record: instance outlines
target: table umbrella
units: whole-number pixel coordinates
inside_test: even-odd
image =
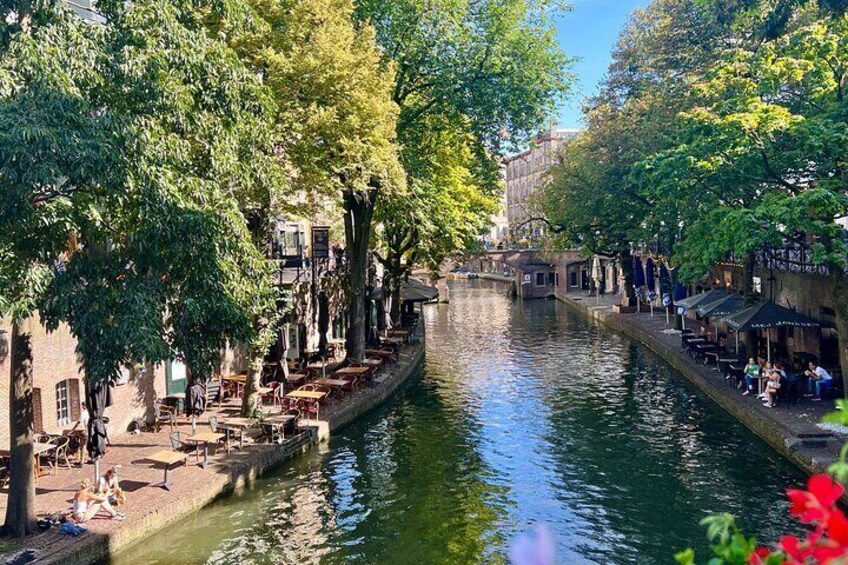
[[[89,419],[87,432],[88,436],[86,446],[89,456],[95,463],[95,478],[99,480],[99,459],[106,454],[107,431],[104,419],[105,409],[112,405],[111,387],[109,382],[104,379],[92,384],[86,380],[86,389],[85,393],[86,405],[89,412]]]
[[[280,329],[280,341],[281,345],[280,352],[280,357],[279,361],[283,377],[282,380],[281,385],[287,381],[289,375],[287,359],[290,336],[290,325],[287,321]]]
[[[664,263],[660,263],[659,276],[659,286],[663,305],[666,312],[666,323],[670,323],[669,312],[669,307],[672,302],[672,280],[668,269]]]
[[[400,298],[401,302],[426,302],[438,298],[439,294],[438,289],[415,282],[411,278],[410,281],[402,283],[400,289]],[[378,287],[369,293],[368,297],[372,300],[378,300],[384,297],[384,291],[383,287]],[[389,293],[385,293],[387,296]]]
[[[593,260],[592,273],[592,277],[594,281],[596,289],[596,301],[599,301],[599,296],[600,286],[602,275],[600,261],[599,257],[595,256]]]
[[[206,398],[205,389],[202,383],[196,379],[192,379],[192,384],[186,389],[186,413],[191,419],[192,434],[196,429],[196,418],[201,415],[205,410]]]
[[[738,312],[723,319],[729,326],[738,332],[768,329],[777,327],[821,328],[821,323],[816,320],[788,308],[778,305],[771,301],[767,301]],[[771,345],[770,334],[767,334],[767,361],[770,362]]]
[[[633,285],[636,291],[637,299],[637,311],[640,311],[641,297],[642,289],[645,284],[645,273],[642,264],[641,257],[636,256],[633,260],[634,281]]]
[[[646,286],[648,293],[648,298],[650,302],[651,315],[653,318],[653,303],[656,297],[656,289],[655,266],[653,259],[650,256],[645,263]]]
[[[323,360],[326,357],[328,340],[327,335],[329,328],[330,319],[329,308],[329,300],[325,291],[321,291],[318,296],[318,319],[317,321],[319,337],[318,349]]]

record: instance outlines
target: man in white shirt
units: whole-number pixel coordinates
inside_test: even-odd
[[[832,379],[832,377],[824,368],[817,366],[817,363],[811,361],[805,374],[808,378],[808,392],[813,395],[813,401],[821,401],[821,391],[823,386],[829,386]]]

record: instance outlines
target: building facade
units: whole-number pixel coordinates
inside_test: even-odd
[[[560,150],[563,144],[577,135],[578,130],[551,128],[534,139],[531,148],[526,151],[505,160],[506,197],[507,220],[511,237],[514,242],[542,235],[543,226],[538,224],[527,224],[528,219],[537,215],[534,198],[552,166],[558,162]]]

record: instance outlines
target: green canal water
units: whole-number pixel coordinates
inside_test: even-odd
[[[258,481],[251,489],[220,501],[150,539],[117,560],[121,564],[221,563],[432,564],[503,563],[510,539],[541,521],[550,525],[556,539],[558,563],[672,563],[674,551],[690,546],[706,552],[704,533],[697,521],[711,513],[731,511],[746,531],[767,542],[792,527],[783,493],[788,485],[803,483],[802,474],[639,344],[591,324],[552,301],[513,303],[499,285],[477,281],[453,283],[450,306],[425,306],[427,346],[425,373],[386,406],[341,431],[333,440]]]

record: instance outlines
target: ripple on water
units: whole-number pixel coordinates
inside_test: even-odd
[[[193,563],[454,564],[502,562],[508,538],[542,520],[552,525],[561,563],[668,563],[675,551],[691,545],[703,552],[706,546],[698,520],[711,513],[730,510],[748,531],[767,541],[790,527],[782,494],[787,485],[802,481],[802,474],[688,385],[681,377],[637,344],[585,322],[555,302],[511,302],[499,287],[480,281],[450,285],[451,306],[426,306],[423,318],[428,333],[425,375],[390,405],[347,428],[328,445],[259,480],[251,489],[221,501],[117,560],[121,563]]]

